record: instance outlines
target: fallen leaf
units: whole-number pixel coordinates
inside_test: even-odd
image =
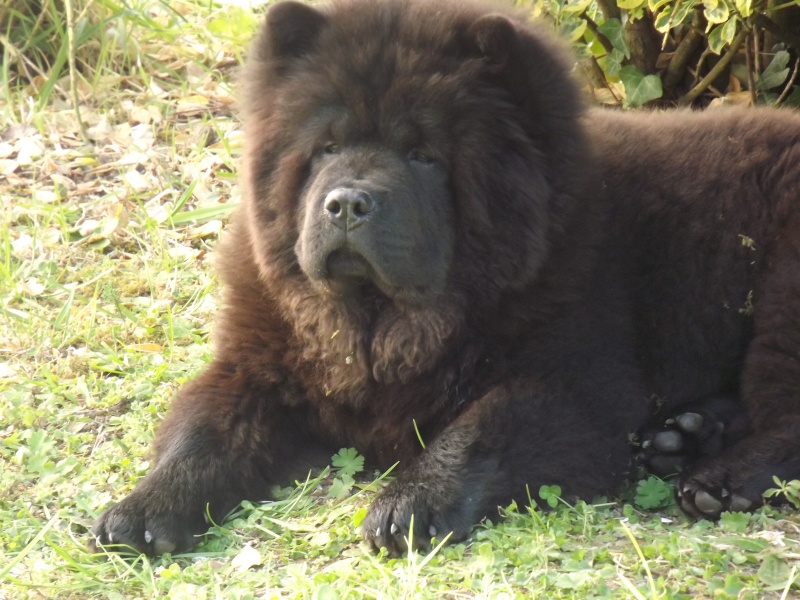
[[[136,170],[136,167],[126,172],[123,176],[123,180],[134,190],[138,192],[144,191],[150,187],[150,183],[148,179]]]
[[[41,158],[44,152],[44,146],[40,140],[33,137],[20,140],[18,144],[17,161],[22,165],[31,165],[39,158]]]
[[[189,239],[195,239],[209,237],[218,235],[221,231],[223,226],[222,221],[218,220],[212,220],[200,226],[190,228],[186,234]]]
[[[262,564],[262,558],[259,552],[247,543],[242,549],[236,557],[232,560],[231,564],[237,572],[243,572],[255,566],[258,566]]]
[[[26,295],[33,296],[38,296],[43,293],[46,288],[44,285],[35,278],[31,277],[25,281],[22,287],[23,291]]]
[[[128,349],[129,348],[136,351],[147,353],[159,353],[162,351],[162,347],[158,344],[152,343],[142,343],[140,344],[136,344],[128,345]]]
[[[0,362],[0,379],[10,379],[16,377],[17,373],[8,363],[4,362]]]
[[[7,176],[11,174],[19,168],[19,162],[15,160],[1,159],[0,162],[0,174]]]
[[[23,259],[31,258],[33,253],[33,239],[30,235],[23,233],[17,239],[12,241],[11,244],[12,254],[17,257]]]

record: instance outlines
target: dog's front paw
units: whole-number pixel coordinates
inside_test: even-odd
[[[474,524],[473,510],[468,510],[469,498],[452,498],[444,496],[441,489],[433,489],[423,484],[403,483],[396,480],[384,490],[373,503],[362,524],[362,535],[375,552],[385,547],[391,556],[398,556],[409,550],[429,550],[433,539],[441,540],[449,535],[448,542],[454,542],[465,538]]]
[[[196,542],[196,536],[209,528],[205,516],[205,507],[201,502],[170,495],[166,489],[155,489],[149,485],[142,485],[122,501],[106,510],[97,520],[92,527],[93,538],[89,546],[96,550],[98,545],[113,551],[143,553],[151,556],[186,551],[192,548]]]

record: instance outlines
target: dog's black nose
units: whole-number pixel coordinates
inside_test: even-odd
[[[329,218],[337,225],[351,229],[356,227],[369,220],[376,208],[373,198],[366,191],[350,188],[336,188],[325,197],[324,208]]]

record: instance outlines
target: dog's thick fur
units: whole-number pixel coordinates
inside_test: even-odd
[[[417,545],[453,531],[453,540],[463,538],[481,517],[545,484],[558,484],[569,497],[613,493],[627,478],[633,457],[628,437],[651,421],[656,409],[683,418],[683,448],[716,434],[703,431],[739,422],[737,432],[704,458],[654,435],[645,455],[654,464],[665,455],[679,455],[686,465],[677,484],[682,507],[693,515],[714,517],[727,508],[746,508],[758,502],[773,476],[800,478],[800,115],[772,110],[640,114],[583,110],[564,55],[549,35],[494,7],[453,0],[341,0],[320,8],[289,2],[273,6],[244,69],[247,149],[242,179],[246,195],[219,253],[226,300],[216,326],[216,360],[179,395],[157,438],[155,466],[129,497],[103,514],[93,529],[99,541],[154,553],[186,549],[205,528],[205,507],[218,519],[243,499],[266,499],[269,487],[324,463],[340,447],[352,446],[382,469],[399,461],[398,476],[376,498],[364,523],[364,535],[372,546],[404,551],[412,514]],[[422,451],[415,423],[428,447]]]

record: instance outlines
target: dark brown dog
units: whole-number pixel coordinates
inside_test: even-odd
[[[216,361],[178,397],[156,440],[157,463],[130,496],[101,515],[93,530],[101,544],[126,544],[148,554],[184,550],[206,526],[205,511],[219,519],[243,499],[265,499],[269,487],[324,463],[340,447],[353,446],[380,468],[400,462],[399,476],[379,494],[363,524],[370,545],[403,552],[413,514],[415,544],[425,547],[433,536],[463,539],[479,519],[543,484],[559,484],[568,497],[612,493],[624,482],[632,464],[628,436],[646,425],[659,404],[668,420],[646,433],[644,456],[656,469],[684,465],[677,488],[682,508],[695,515],[717,517],[722,510],[752,507],[775,476],[800,478],[800,116],[776,111],[640,114],[583,112],[565,57],[548,35],[495,8],[461,1],[345,0],[319,9],[291,2],[274,5],[250,54],[244,75],[247,148],[243,177],[246,197],[219,253],[227,300],[218,320]],[[414,421],[428,447],[423,451],[414,432]]]

